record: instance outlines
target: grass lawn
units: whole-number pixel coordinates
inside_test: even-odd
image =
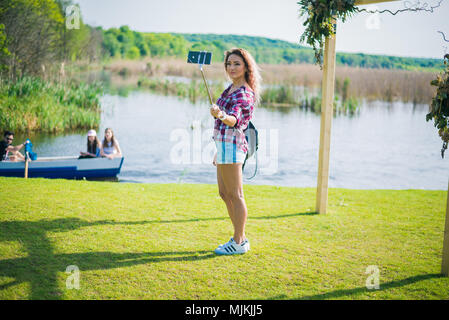
[[[213,252],[217,245],[228,241],[232,234],[231,222],[215,185],[165,184],[136,184],[38,179],[0,178],[0,299],[449,299],[449,278],[440,276],[446,196],[446,191],[406,190],[365,190],[329,189],[328,215],[314,214],[316,189],[249,185],[244,187],[248,210],[247,234],[252,248],[247,254],[238,256],[217,256]],[[373,265],[379,269],[379,289],[367,290],[367,267]],[[79,289],[68,289],[65,283],[74,277],[65,270],[73,264],[79,268]]]

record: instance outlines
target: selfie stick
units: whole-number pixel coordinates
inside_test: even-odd
[[[209,89],[202,67],[204,63],[206,58],[206,54],[204,54],[203,57],[202,61],[199,62],[199,66],[202,76],[204,83],[205,84],[209,99],[211,105],[213,105],[213,102]]]

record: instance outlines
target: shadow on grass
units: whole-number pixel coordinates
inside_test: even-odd
[[[61,299],[62,293],[57,284],[57,272],[65,272],[68,265],[76,265],[81,270],[98,270],[131,266],[139,264],[154,263],[170,261],[196,261],[217,257],[213,252],[206,251],[159,252],[127,253],[96,252],[65,254],[55,255],[53,247],[47,236],[47,232],[66,232],[86,227],[106,225],[138,225],[162,223],[179,223],[205,221],[228,220],[229,217],[220,217],[189,219],[132,221],[118,221],[106,220],[90,222],[77,218],[68,218],[51,220],[27,221],[6,221],[0,222],[0,241],[19,241],[27,253],[27,258],[0,259],[0,276],[15,279],[8,283],[0,285],[0,291],[24,282],[30,283],[31,291],[29,299]],[[272,219],[314,215],[314,212],[287,214],[275,216],[254,217],[249,219]]]
[[[65,254],[54,254],[54,249],[47,236],[47,232],[65,232],[85,227],[104,225],[137,224],[133,222],[96,221],[90,222],[75,218],[67,218],[65,219],[30,221],[8,221],[0,223],[0,241],[20,241],[27,253],[27,257],[0,260],[0,277],[14,278],[13,281],[0,285],[0,291],[24,282],[30,283],[30,299],[60,299],[63,294],[57,284],[57,272],[65,272],[68,265],[76,265],[80,271],[93,270],[100,270],[125,267],[141,264],[174,261],[197,261],[217,257],[210,251],[151,252],[132,253],[93,252]]]
[[[158,223],[178,223],[193,222],[206,221],[210,221],[229,220],[229,216],[224,216],[220,217],[203,218],[183,219],[161,220],[140,221],[136,222],[128,222],[125,224],[135,224]],[[300,216],[310,216],[317,215],[317,212],[305,212],[301,213],[285,214],[280,215],[266,216],[254,216],[248,215],[248,220],[268,220],[273,219],[286,218]]]
[[[338,290],[316,295],[306,296],[294,298],[288,300],[317,300],[332,299],[347,297],[351,298],[351,296],[359,294],[364,293],[380,292],[386,290],[405,286],[426,280],[445,277],[441,274],[424,274],[410,277],[400,280],[393,281],[384,283],[380,283],[380,288],[376,289],[370,290],[365,287],[361,287],[352,289]],[[279,295],[268,299],[278,300],[276,299],[285,299],[288,297],[284,295]]]

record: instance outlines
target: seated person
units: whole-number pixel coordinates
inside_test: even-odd
[[[4,140],[0,141],[0,161],[25,161],[25,157],[18,151],[24,147],[25,143],[21,143],[23,144],[17,146],[13,146],[11,145],[14,138],[14,133],[9,131],[5,131],[4,134]]]
[[[112,159],[116,157],[122,157],[122,153],[119,144],[117,140],[114,136],[112,129],[108,128],[106,128],[105,132],[105,136],[101,147],[101,151],[100,153],[102,157],[106,157],[110,159]]]
[[[97,137],[96,132],[94,129],[88,131],[87,138],[87,152],[80,152],[80,157],[78,158],[93,158],[98,157],[100,156],[101,144]]]

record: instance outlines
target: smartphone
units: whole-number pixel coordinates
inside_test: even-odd
[[[210,65],[211,61],[212,54],[211,52],[201,51],[189,51],[187,59],[187,62],[190,63],[205,65]]]

